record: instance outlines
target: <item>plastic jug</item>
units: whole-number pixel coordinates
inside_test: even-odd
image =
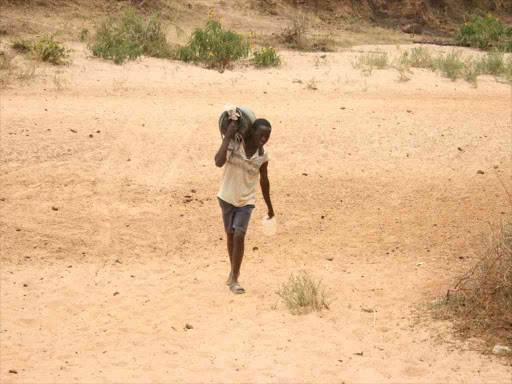
[[[277,231],[277,224],[276,217],[268,218],[270,217],[266,216],[262,219],[262,231],[265,235],[270,236],[274,235]]]

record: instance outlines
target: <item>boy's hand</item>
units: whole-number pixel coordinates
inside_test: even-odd
[[[226,136],[231,139],[232,138],[234,137],[238,129],[238,121],[234,120],[232,121],[231,121],[226,131]]]

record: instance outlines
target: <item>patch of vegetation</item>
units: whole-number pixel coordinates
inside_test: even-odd
[[[34,43],[28,40],[15,40],[12,44],[12,48],[18,52],[28,54],[41,60],[56,65],[60,65],[68,63],[69,55],[69,51],[61,44],[49,37],[45,37]]]
[[[31,41],[27,40],[17,39],[12,43],[11,47],[15,50],[21,53],[27,53],[31,52],[33,48],[33,44]]]
[[[351,62],[353,69],[360,69],[364,76],[370,76],[374,68],[380,69],[384,69],[388,67],[388,57],[386,53],[370,53],[366,54],[362,54],[357,57],[356,60]]]
[[[281,60],[279,56],[275,50],[272,46],[268,46],[263,48],[258,51],[253,51],[253,57],[252,61],[254,65],[258,68],[263,68],[276,67],[281,64]]]
[[[299,16],[291,20],[291,24],[282,31],[280,35],[280,42],[286,44],[289,48],[301,51],[316,52],[332,52],[336,51],[336,46],[337,44],[330,35],[322,35],[316,36],[311,33],[311,20],[306,14],[300,14]]]
[[[410,74],[412,74],[411,68],[413,60],[412,53],[410,56],[408,51],[406,51],[401,53],[401,54],[393,63],[393,67],[397,70],[399,75],[397,80],[400,82],[406,82],[411,80]]]
[[[485,242],[486,247],[478,262],[473,266],[469,272],[462,276],[453,289],[448,291],[445,300],[446,306],[456,318],[462,320],[457,322],[459,330],[468,334],[486,334],[491,338],[508,338],[508,342],[512,342],[512,222],[502,224],[501,228],[492,230]]]
[[[61,65],[67,63],[69,58],[68,50],[61,44],[52,39],[48,38],[43,38],[33,46],[33,50],[37,57],[43,61],[51,63],[55,65]]]
[[[243,36],[230,30],[224,29],[220,20],[215,19],[212,12],[210,18],[206,23],[205,27],[196,29],[192,34],[186,46],[177,49],[176,54],[176,58],[182,61],[198,63],[199,62],[204,64],[210,68],[224,68],[228,66],[233,62],[243,58],[247,58],[250,50],[250,42],[246,40]]]
[[[113,60],[115,64],[121,64],[127,60],[133,60],[142,55],[161,58],[168,58],[172,57],[172,50],[166,40],[165,33],[165,29],[158,14],[154,14],[148,17],[143,17],[137,14],[136,8],[129,7],[123,11],[118,17],[110,17],[102,21],[97,27],[93,43],[89,45],[89,48],[95,56],[109,60]]]
[[[441,54],[435,59],[434,64],[436,69],[440,72],[442,76],[446,77],[454,81],[461,77],[465,66],[465,62],[461,58],[463,52],[455,50],[445,55]]]
[[[408,56],[410,66],[414,68],[423,68],[434,69],[434,60],[430,50],[424,47],[417,47],[413,48]]]
[[[486,49],[494,47],[499,48],[507,52],[512,52],[512,27],[506,27],[499,18],[494,18],[490,12],[485,18],[477,15],[472,17],[470,21],[463,24],[459,27],[459,31],[456,37],[457,42],[462,45]]]
[[[324,308],[329,309],[330,303],[326,302],[325,289],[321,281],[315,281],[306,271],[299,271],[297,275],[291,275],[287,283],[283,284],[277,293],[284,301],[286,305],[292,314],[304,314],[313,311],[319,311]]]

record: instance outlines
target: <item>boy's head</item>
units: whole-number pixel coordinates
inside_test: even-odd
[[[266,119],[260,118],[254,121],[253,126],[253,131],[251,137],[252,144],[259,147],[264,145],[269,139],[271,131],[271,125]]]

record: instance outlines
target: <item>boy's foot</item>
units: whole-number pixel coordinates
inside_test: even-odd
[[[231,291],[235,294],[241,294],[245,293],[245,289],[241,287],[238,283],[234,283],[230,285],[230,287]]]
[[[233,282],[232,279],[232,271],[231,273],[230,271],[229,276],[225,283],[227,284],[225,285],[231,286]]]

